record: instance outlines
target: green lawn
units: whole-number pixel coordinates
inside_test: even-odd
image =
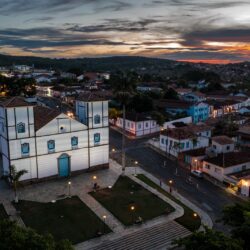
[[[56,201],[56,203],[42,203],[30,201],[22,200],[14,206],[21,212],[21,217],[26,225],[34,229],[39,233],[50,233],[54,236],[56,240],[68,239],[74,244],[84,241],[97,236],[97,232],[107,233],[112,231],[105,225],[102,220],[99,219],[92,210],[91,210],[76,196],[60,200]]]
[[[8,215],[3,205],[1,203],[0,205],[0,220],[5,219],[9,218],[8,217]]]
[[[194,217],[194,211],[185,205],[180,201],[164,190],[159,186],[152,181],[144,175],[142,174],[137,175],[138,180],[139,179],[150,186],[166,196],[178,204],[183,207],[184,211],[184,215],[176,219],[175,221],[182,225],[191,231],[195,231],[195,230],[199,229],[199,228],[201,224],[201,220],[199,216],[197,214],[197,217]]]
[[[96,192],[91,192],[91,195],[108,210],[119,220],[125,225],[129,225],[134,224],[135,221],[139,216],[145,221],[159,216],[168,214],[174,211],[174,208],[159,198],[154,194],[150,192],[129,178],[125,176],[120,176],[115,184],[111,189],[107,188],[99,190]],[[130,211],[132,206],[134,206],[134,211]]]

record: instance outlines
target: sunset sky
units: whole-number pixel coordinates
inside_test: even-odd
[[[78,57],[97,57],[123,55],[130,55],[156,57],[169,59],[199,62],[223,63],[250,60],[250,0],[244,0],[160,0],[49,0],[0,0],[0,54],[27,55],[49,57],[65,57],[69,58]]]

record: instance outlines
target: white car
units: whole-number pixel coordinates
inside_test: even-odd
[[[203,178],[203,173],[201,171],[197,170],[191,170],[191,175],[192,175],[199,178]]]

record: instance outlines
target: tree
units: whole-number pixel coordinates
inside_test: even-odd
[[[211,229],[208,229],[206,226],[205,231],[197,231],[195,232],[191,235],[185,238],[176,240],[176,241],[172,242],[180,247],[183,247],[188,250],[223,250],[221,249],[230,250],[243,250],[242,244],[242,240],[234,239],[225,235],[221,232],[216,231]]]
[[[237,239],[241,239],[244,243],[244,249],[248,250],[249,248],[250,250],[250,201],[243,203],[237,203],[234,205],[230,206],[226,206],[223,210],[223,215],[222,220],[225,224],[229,225],[233,228],[231,232],[233,238]]]
[[[11,165],[10,168],[10,175],[9,175],[11,182],[12,182],[15,195],[15,202],[19,202],[18,201],[17,189],[20,183],[19,184],[20,179],[24,174],[28,173],[28,171],[23,169],[24,170],[17,171],[15,166],[13,165]]]
[[[131,102],[128,103],[128,109],[135,111],[139,113],[145,112],[149,112],[153,110],[153,99],[147,95],[143,94],[137,94],[133,96]]]
[[[156,119],[156,121],[159,126],[163,126],[166,119],[164,115],[161,113],[157,111],[153,111],[151,114],[152,117],[155,121]]]
[[[136,80],[135,81],[135,76],[132,74],[121,74],[119,75],[113,76],[111,80],[113,91],[113,92],[121,105],[122,105],[123,122],[122,137],[122,172],[124,175],[125,171],[125,125],[126,111],[126,107],[128,103],[130,98],[132,97],[134,93]]]
[[[57,242],[54,239],[50,234],[45,235],[41,235],[37,233],[32,229],[20,227],[16,222],[8,220],[2,220],[0,223],[0,250],[21,250],[25,249],[48,250],[73,250],[73,246],[71,244],[68,240],[64,240]]]
[[[178,100],[179,99],[178,94],[173,88],[168,88],[165,93],[164,98],[167,99],[171,99]]]
[[[114,120],[115,124],[117,119],[121,113],[120,111],[115,108],[110,108],[109,111],[109,118],[113,120]]]

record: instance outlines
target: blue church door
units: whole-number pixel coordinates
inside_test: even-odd
[[[64,177],[65,177],[69,176],[70,170],[70,159],[68,155],[66,154],[62,154],[58,159],[59,176]]]

